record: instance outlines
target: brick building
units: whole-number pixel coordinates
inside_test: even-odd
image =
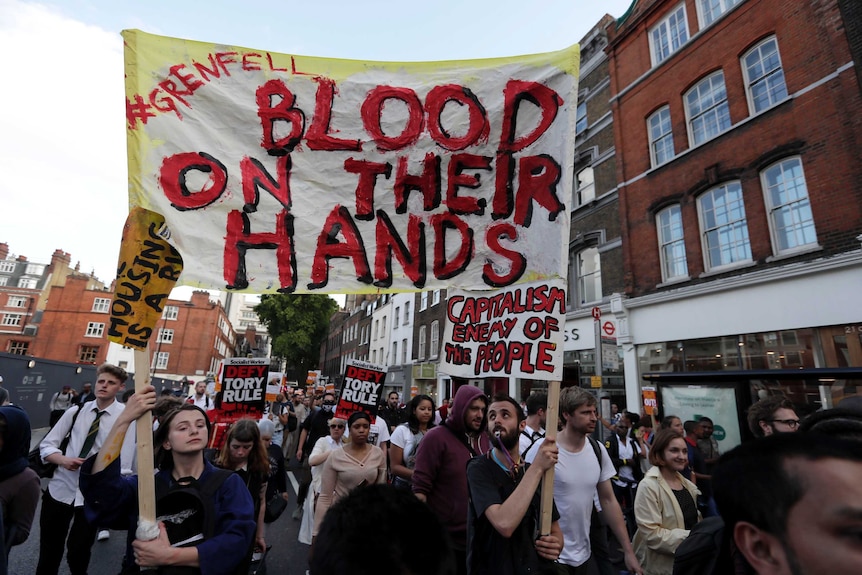
[[[63,285],[56,285],[51,288],[50,294],[29,354],[42,358],[75,363],[100,364],[107,360],[108,349],[106,332],[110,323],[109,316],[113,292],[106,288],[93,286],[91,277],[80,274],[73,274],[66,277]]]
[[[854,63],[851,46],[859,47],[859,25],[845,27],[837,0],[721,0],[637,0],[612,30],[609,53],[625,271],[625,297],[612,300],[624,353],[628,404],[638,405],[640,374],[658,371],[715,371],[862,366],[862,308],[856,303],[862,282],[862,164],[859,160],[862,129],[859,65]],[[829,404],[840,389],[818,390],[816,383],[783,389],[799,404]],[[753,399],[768,389],[751,389]]]

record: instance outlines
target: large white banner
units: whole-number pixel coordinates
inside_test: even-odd
[[[493,293],[450,291],[447,303],[447,317],[441,349],[440,373],[467,378],[501,376],[513,376],[526,379],[561,380],[563,371],[564,337],[566,296],[561,280],[549,283],[533,282],[510,287]]]
[[[352,293],[450,288],[486,290],[532,281],[566,277],[573,166],[578,65],[578,46],[552,53],[487,60],[413,63],[367,62],[308,57],[155,36],[134,30],[123,32],[125,42],[130,204],[165,216],[166,238],[182,254],[185,266],[179,283],[207,288],[296,293]]]

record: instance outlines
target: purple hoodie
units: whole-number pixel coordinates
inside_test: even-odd
[[[483,391],[475,386],[463,385],[457,390],[446,421],[442,424],[429,430],[421,442],[417,453],[412,484],[413,491],[425,495],[429,506],[449,531],[454,547],[461,550],[466,549],[468,494],[466,471],[467,462],[475,455],[486,453],[491,447],[486,431],[487,420],[485,416],[478,433],[471,436],[465,432],[465,415],[470,404],[477,398],[486,399]]]

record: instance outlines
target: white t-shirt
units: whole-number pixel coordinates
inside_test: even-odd
[[[391,436],[390,440],[391,444],[399,447],[403,449],[403,465],[412,469],[413,465],[410,464],[408,460],[412,458],[415,463],[415,456],[416,446],[421,439],[422,434],[413,434],[406,423],[397,426]]]
[[[609,480],[617,473],[604,446],[599,444],[602,461],[600,469],[593,447],[586,438],[583,449],[577,453],[568,451],[558,445],[559,453],[554,476],[554,500],[560,515],[559,523],[564,537],[564,547],[559,559],[561,563],[576,567],[587,561],[591,554],[589,531],[596,487],[600,482]],[[537,450],[531,448],[527,461],[531,463]],[[535,443],[539,444],[544,440],[540,440]]]
[[[526,424],[525,428],[519,437],[519,453],[523,454],[526,460],[531,462],[535,455],[538,445],[541,445],[541,438],[546,434],[544,429],[535,430]],[[524,453],[529,449],[533,456],[527,457],[531,454]],[[534,437],[537,441],[533,441]]]

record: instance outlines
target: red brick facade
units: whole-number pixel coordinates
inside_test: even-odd
[[[650,31],[684,2],[659,0],[639,2],[616,30],[608,50],[610,56],[617,163],[625,256],[626,294],[637,297],[664,287],[655,214],[668,205],[679,204],[683,228],[688,278],[677,279],[673,285],[688,285],[795,261],[803,261],[858,249],[862,218],[862,163],[858,160],[862,130],[862,97],[838,3],[834,0],[792,1],[743,1],[701,30],[698,1],[684,0],[689,40],[658,65],[651,65]],[[776,257],[761,176],[762,170],[785,158],[800,158],[816,231],[816,246]],[[752,261],[744,265],[720,267],[708,274],[698,199],[704,192],[728,182],[741,184]],[[703,79],[720,70],[723,74],[731,127],[697,146],[690,143],[691,133],[685,101],[687,92]],[[750,109],[742,60],[748,51],[771,37],[775,38],[788,97],[757,114]],[[669,106],[675,157],[660,166],[651,165],[648,117],[664,106]]]

